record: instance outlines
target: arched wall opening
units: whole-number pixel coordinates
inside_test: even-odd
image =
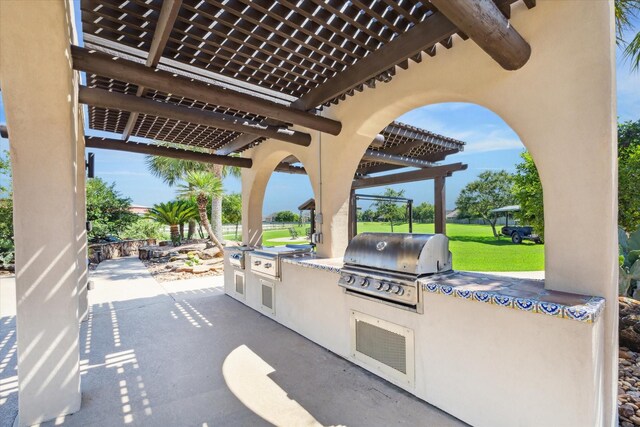
[[[263,246],[277,246],[289,244],[300,244],[309,243],[312,225],[310,211],[298,209],[301,205],[310,200],[314,200],[314,194],[312,186],[303,165],[294,155],[284,158],[271,175],[265,189],[262,211],[263,221]]]
[[[264,245],[275,246],[296,243],[303,243],[308,241],[307,228],[311,228],[309,221],[301,222],[299,217],[298,206],[309,199],[313,199],[317,193],[314,182],[307,176],[313,168],[306,165],[312,162],[304,161],[305,157],[301,147],[285,147],[281,149],[269,150],[257,148],[255,156],[259,159],[259,166],[243,172],[242,178],[243,186],[243,243],[254,246]],[[287,221],[282,215],[278,213],[289,211],[295,216],[292,221]]]
[[[393,232],[409,232],[409,220],[404,201],[363,201],[360,195],[380,195],[412,199],[412,232],[417,233],[433,233],[444,228],[449,238],[454,260],[454,268],[460,270],[526,272],[532,277],[544,278],[544,248],[537,237],[543,234],[541,185],[531,154],[527,152],[519,136],[498,114],[479,104],[466,102],[442,102],[419,107],[402,114],[389,124],[378,130],[378,137],[370,144],[358,162],[353,178],[355,183],[369,179],[385,177],[383,185],[355,190],[350,198],[349,211],[350,234],[368,231],[390,231],[393,223]],[[411,175],[417,172],[459,163],[467,165],[467,169],[457,171],[444,178],[444,196],[437,198],[438,188],[435,178],[414,179]],[[521,204],[523,210],[495,213],[487,211]],[[385,155],[402,157],[376,160],[370,156],[372,150]],[[520,200],[537,184],[539,191],[530,195],[536,200]],[[444,225],[436,226],[438,208],[444,211]],[[460,151],[450,139],[466,143]],[[525,191],[521,190],[523,180],[531,185]],[[400,124],[411,125],[405,129],[396,125]],[[407,165],[402,165],[400,160],[407,160]],[[470,187],[473,181],[479,185]]]

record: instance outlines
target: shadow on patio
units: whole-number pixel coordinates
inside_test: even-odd
[[[352,425],[373,426],[406,425],[459,426],[461,422],[357,367],[223,294],[221,277],[210,277],[187,281],[158,284],[136,258],[125,258],[105,262],[91,275],[97,286],[90,293],[91,312],[81,331],[82,409],[76,414],[55,420],[50,425],[192,425],[202,426],[235,425]],[[3,425],[12,425],[17,400],[16,357],[10,350],[15,343],[15,319],[6,316],[0,322],[0,371],[7,358],[4,372],[0,372],[0,413]]]

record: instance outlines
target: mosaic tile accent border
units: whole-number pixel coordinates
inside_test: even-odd
[[[307,258],[302,259],[288,258],[283,258],[282,262],[290,264],[297,265],[307,268],[317,269],[319,270],[331,272],[339,274],[341,271],[341,267],[329,265],[317,261],[321,261],[322,259],[317,260],[313,258]]]
[[[434,280],[421,281],[422,289],[426,292],[459,298],[527,312],[588,323],[594,323],[601,314],[605,305],[605,298],[592,296],[588,297],[575,295],[575,297],[585,300],[578,304],[570,305],[550,301],[554,296],[554,291],[546,291],[537,296],[531,297],[519,297],[515,295],[518,291],[513,286],[506,292],[476,289],[467,289],[463,286],[456,286]]]

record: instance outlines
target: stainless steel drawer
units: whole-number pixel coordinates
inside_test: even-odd
[[[231,265],[240,269],[244,269],[244,258],[243,254],[238,252],[233,252],[235,253],[231,253],[229,257],[229,261]]]
[[[277,259],[275,258],[259,256],[260,255],[251,255],[251,269],[254,273],[276,278],[279,277],[278,264]]]

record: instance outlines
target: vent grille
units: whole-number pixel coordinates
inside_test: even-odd
[[[406,337],[361,320],[356,320],[356,351],[365,355],[403,374],[407,374]]]
[[[236,274],[235,277],[235,289],[236,293],[243,295],[244,295],[244,276],[240,274]]]
[[[262,305],[267,308],[271,310],[273,310],[273,287],[265,284],[263,282],[262,287]]]

